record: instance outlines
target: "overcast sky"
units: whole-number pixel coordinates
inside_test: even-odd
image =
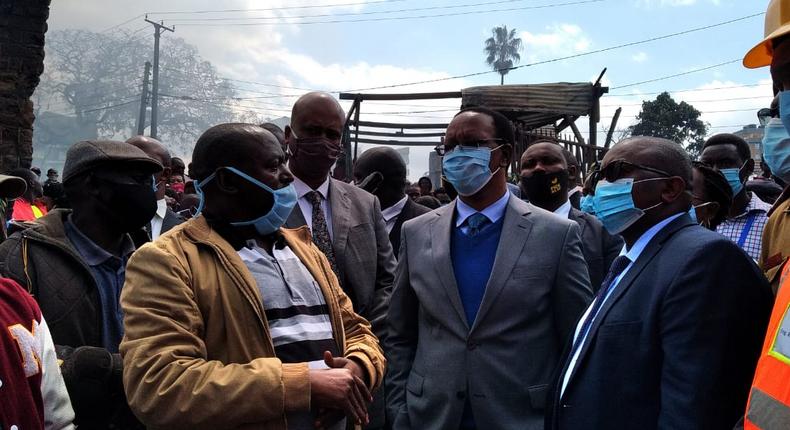
[[[52,4],[49,22],[51,30],[80,28],[96,31],[124,29],[153,42],[151,26],[143,22],[143,14],[177,27],[175,33],[167,33],[164,38],[179,37],[198,47],[200,54],[214,64],[222,76],[256,83],[233,82],[242,97],[271,91],[284,97],[244,103],[271,118],[286,115],[295,98],[309,88],[336,92],[429,80],[486,71],[482,44],[497,24],[517,29],[524,43],[521,65],[627,44],[763,13],[768,0],[408,0],[295,0],[291,1],[195,0],[55,0]],[[616,107],[624,107],[619,129],[631,125],[643,99],[653,99],[656,93],[665,90],[697,107],[714,132],[734,131],[756,121],[756,109],[767,107],[772,99],[768,69],[746,70],[738,61],[702,71],[697,70],[739,59],[763,37],[763,16],[757,16],[704,30],[561,61],[521,68],[508,73],[505,83],[581,82],[594,80],[603,68],[609,68],[603,82],[612,89],[602,100],[602,126],[607,126]],[[363,103],[362,119],[395,122],[442,122],[451,117],[459,100]],[[380,90],[374,92],[456,91],[469,86],[499,84],[499,74],[490,73],[477,76]],[[427,148],[411,148],[410,176],[414,180],[427,170]],[[679,74],[683,75],[641,84],[632,84]]]

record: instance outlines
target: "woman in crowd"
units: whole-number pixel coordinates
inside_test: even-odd
[[[718,170],[699,162],[694,162],[693,177],[692,181],[693,191],[692,203],[693,205],[691,213],[698,223],[711,230],[715,231],[717,226],[723,221],[729,211],[732,201],[732,192],[725,177]]]

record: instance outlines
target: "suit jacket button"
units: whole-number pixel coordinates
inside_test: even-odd
[[[458,391],[456,394],[457,398],[460,399],[464,399],[466,395],[467,394],[463,391]]]

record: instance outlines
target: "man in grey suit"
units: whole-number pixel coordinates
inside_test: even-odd
[[[582,242],[582,251],[586,261],[591,285],[595,292],[599,288],[612,263],[618,256],[624,245],[622,237],[610,234],[604,229],[603,225],[595,216],[581,211],[572,206],[569,196],[569,189],[574,183],[571,179],[577,176],[577,167],[568,159],[573,156],[555,141],[536,141],[524,151],[520,160],[520,168],[522,196],[528,198],[530,203],[566,219],[579,223]]]
[[[443,174],[460,195],[454,202],[403,224],[401,254],[388,319],[389,333],[384,345],[388,360],[387,412],[394,429],[542,429],[547,384],[559,362],[562,350],[591,295],[586,266],[581,251],[578,225],[522,201],[507,191],[505,174],[513,155],[514,134],[512,125],[503,115],[484,108],[469,108],[456,115],[448,127],[444,144],[436,149],[443,157]]]
[[[340,282],[342,288],[351,299],[356,312],[370,321],[374,334],[381,339],[386,338],[385,320],[394,279],[395,261],[378,199],[371,194],[353,185],[336,180],[330,176],[330,170],[342,152],[341,140],[345,117],[342,108],[330,94],[314,92],[301,96],[293,106],[290,126],[285,127],[285,137],[290,157],[289,162],[298,198],[297,204],[286,223],[286,227],[293,228],[305,225],[310,227],[314,242],[327,257]],[[383,401],[377,411],[375,403],[370,411],[370,429],[384,426]]]

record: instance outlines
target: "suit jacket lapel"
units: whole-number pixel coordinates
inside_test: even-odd
[[[461,321],[467,329],[469,328],[459,294],[456,280],[454,274],[451,256],[451,235],[454,228],[455,201],[451,204],[449,204],[435,211],[436,217],[431,220],[429,241],[426,245],[431,251],[433,262],[433,266],[437,272],[440,281],[452,305]]]
[[[634,283],[644,268],[647,267],[655,256],[660,250],[664,241],[670,237],[677,231],[682,228],[692,224],[690,219],[686,214],[668,224],[660,231],[656,234],[631,267],[616,286],[614,290],[599,311],[597,316],[590,327],[587,337],[583,345],[568,383],[570,385],[576,372],[580,367],[585,356],[594,340],[598,329],[608,313],[616,303]]]
[[[483,319],[502,290],[524,249],[533,225],[527,216],[530,212],[529,206],[511,195],[504,215],[503,225],[491,274],[486,286],[483,298],[472,328],[472,332]]]
[[[287,228],[294,229],[306,225],[306,221],[302,212],[300,208],[299,204],[296,204],[293,209],[291,213],[286,221],[285,227]]]
[[[345,250],[351,222],[350,217],[350,200],[346,193],[339,188],[335,183],[336,179],[330,178],[329,187],[329,194],[328,198],[331,210],[332,224],[332,241],[336,259],[343,255]],[[338,268],[343,267],[338,260]]]
[[[579,225],[580,229],[579,235],[582,239],[584,236],[584,231],[587,227],[588,224],[581,214],[578,210],[572,207],[569,214],[569,219],[575,222]]]

